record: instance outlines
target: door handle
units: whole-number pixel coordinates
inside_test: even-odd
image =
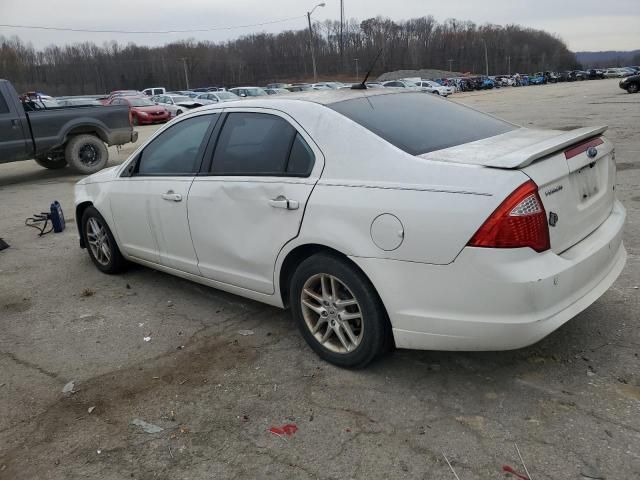
[[[17,129],[19,127],[19,123],[17,119],[12,119],[11,122],[11,126],[13,129]]]
[[[269,200],[269,204],[274,208],[278,208],[290,210],[297,210],[299,207],[299,202],[294,200],[289,200],[285,197],[281,195],[274,199]]]
[[[177,194],[172,190],[170,190],[165,193],[161,194],[161,198],[165,200],[170,201],[178,202],[182,201],[182,196],[183,195]]]

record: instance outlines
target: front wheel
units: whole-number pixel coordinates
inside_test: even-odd
[[[84,134],[73,137],[67,144],[65,151],[65,157],[70,166],[79,173],[87,175],[94,173],[102,169],[107,165],[108,159],[108,151],[105,144],[97,137],[93,135]]]
[[[335,256],[327,254],[317,254],[303,261],[298,267],[292,277],[290,287],[290,299],[293,317],[307,343],[321,358],[340,367],[355,368],[363,368],[383,352],[386,338],[390,333],[388,329],[388,321],[384,307],[373,286],[363,273],[347,262]]]
[[[117,245],[114,237],[102,215],[93,207],[93,206],[89,206],[84,212],[81,221],[83,240],[92,261],[98,269],[105,273],[110,274],[118,273],[124,269],[126,265],[126,261],[122,255]]]
[[[627,89],[628,93],[633,94],[633,93],[637,93],[639,90],[639,85],[635,83],[633,83],[629,85]]]

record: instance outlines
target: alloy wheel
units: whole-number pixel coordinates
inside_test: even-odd
[[[94,217],[90,217],[86,224],[86,237],[93,256],[100,265],[106,266],[110,264],[112,250],[108,234],[106,228],[98,218]]]
[[[310,277],[304,284],[300,298],[303,316],[306,326],[317,341],[324,347],[333,352],[343,354],[350,353],[357,349],[363,339],[364,327],[362,311],[357,300],[349,288],[335,276],[321,273]]]
[[[92,166],[99,161],[99,153],[95,146],[90,144],[86,144],[80,148],[79,152],[79,156],[82,163],[87,166]]]

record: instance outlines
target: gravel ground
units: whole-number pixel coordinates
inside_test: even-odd
[[[0,254],[0,479],[229,479],[233,478],[350,479],[455,479],[442,454],[446,455],[461,480],[505,478],[502,464],[523,471],[514,443],[518,447],[533,479],[640,479],[640,265],[637,257],[640,252],[640,95],[629,95],[618,88],[615,79],[455,95],[453,99],[525,125],[556,128],[609,124],[609,137],[617,144],[618,193],[629,212],[625,240],[629,255],[627,267],[615,285],[591,307],[535,346],[513,352],[475,353],[396,351],[362,371],[340,370],[318,360],[296,332],[288,313],[138,266],[119,276],[102,275],[78,247],[72,214],[72,185],[79,178],[64,171],[47,171],[30,162],[0,165],[0,235],[12,246]],[[40,238],[23,224],[25,218],[46,208],[53,199],[60,200],[67,214],[68,230]],[[291,436],[269,434],[269,427],[295,423],[299,430]],[[140,419],[163,429],[156,433],[147,433],[132,421]],[[130,148],[111,153],[114,165],[125,158]],[[62,389],[72,380],[75,393],[64,395]],[[142,139],[155,127],[140,127]]]

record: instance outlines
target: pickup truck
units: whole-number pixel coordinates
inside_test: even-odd
[[[107,146],[124,144],[137,141],[138,133],[132,129],[128,106],[118,106],[47,107],[47,103],[30,98],[20,99],[12,84],[8,81],[0,79],[0,164],[5,163],[33,159],[41,166],[51,169],[60,169],[69,166],[79,174],[92,174],[104,168],[109,160]]]

